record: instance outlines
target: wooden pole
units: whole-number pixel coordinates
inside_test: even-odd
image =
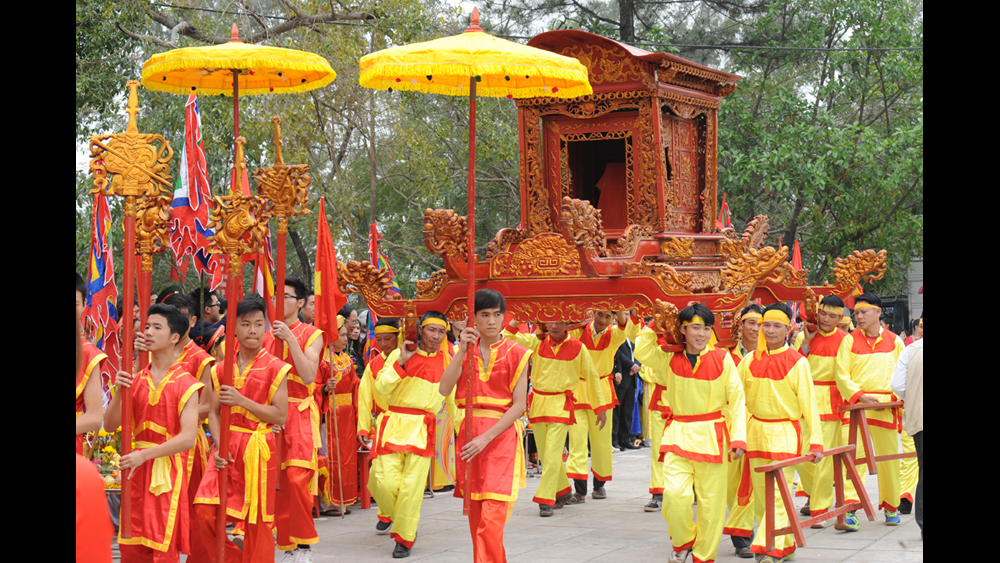
[[[475,148],[476,126],[476,76],[471,76],[470,81],[470,111],[468,185],[468,202],[467,223],[468,227],[467,254],[468,269],[467,280],[467,299],[468,327],[475,327],[475,214]],[[463,372],[466,380],[465,407],[466,444],[472,441],[472,414],[474,393],[473,380],[476,371],[475,352],[468,348],[464,360]],[[476,458],[465,463],[465,485],[463,491],[463,515],[469,515],[471,508],[471,498],[470,483],[471,467]]]
[[[334,364],[331,360],[331,372],[335,382],[334,388],[330,393],[330,406],[333,417],[333,433],[334,441],[332,445],[335,448],[337,460],[337,468],[341,519],[344,519],[345,510],[342,480],[342,468],[339,439],[339,430],[337,426],[337,409],[335,397],[336,397],[336,373],[333,373]],[[328,426],[330,421],[328,417]]]
[[[278,216],[277,278],[275,289],[275,315],[278,320],[285,321],[284,306],[285,267],[285,251],[287,224],[287,219],[283,216]],[[283,445],[284,427],[277,437],[276,451],[278,462],[278,469],[276,480],[276,490],[281,490],[281,469]],[[274,337],[275,355],[282,359],[284,342]]]

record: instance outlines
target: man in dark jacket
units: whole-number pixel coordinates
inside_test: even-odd
[[[613,419],[612,439],[617,442],[618,448],[622,451],[629,449],[639,449],[633,443],[631,430],[635,400],[636,382],[636,377],[641,365],[633,356],[634,344],[626,339],[616,352],[614,368],[615,391],[620,404],[614,408]]]

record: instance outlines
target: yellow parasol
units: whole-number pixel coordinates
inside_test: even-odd
[[[540,97],[572,98],[592,94],[586,68],[576,59],[504,40],[487,34],[479,26],[479,10],[473,7],[469,27],[461,35],[387,49],[364,56],[360,61],[360,84],[368,88],[387,90],[408,90],[470,97],[470,114],[468,186],[468,254],[467,295],[468,327],[474,327],[475,263],[475,152],[476,96],[517,98]],[[466,386],[466,444],[472,440],[471,430],[473,397],[472,383],[476,372],[474,354],[468,353],[462,370]],[[474,458],[466,464],[463,514],[468,514],[470,509],[469,470]]]
[[[239,94],[298,93],[322,87],[332,82],[337,75],[323,57],[312,53],[275,47],[245,44],[239,40],[237,26],[233,24],[230,42],[219,45],[176,49],[154,55],[143,64],[142,83],[147,89],[180,94],[218,94],[231,95],[234,100],[234,173],[231,191],[234,202],[242,201],[239,169],[242,165],[242,139],[239,135]],[[225,537],[227,467],[220,471],[220,507],[216,524],[219,543],[216,547],[217,560],[222,560]],[[227,311],[226,342],[233,342],[237,300],[243,289],[227,280]],[[228,451],[229,435],[229,407],[223,405],[219,452]],[[235,346],[226,346],[222,384],[232,384],[233,355]],[[230,252],[228,256],[227,278],[238,275],[239,254]],[[227,213],[220,214],[220,225]]]

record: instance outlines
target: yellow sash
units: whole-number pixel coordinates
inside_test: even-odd
[[[260,500],[261,489],[260,484],[261,479],[267,480],[267,462],[270,458],[270,449],[266,442],[266,435],[271,432],[270,426],[262,422],[253,431],[237,426],[230,426],[231,431],[251,434],[243,458],[246,489],[245,494],[250,503],[247,517],[250,524],[257,524],[257,510]]]
[[[172,486],[170,478],[171,462],[171,456],[156,457],[153,461],[151,481],[149,491],[158,496],[172,490]],[[135,441],[135,448],[146,449],[151,448],[160,444],[144,441]]]

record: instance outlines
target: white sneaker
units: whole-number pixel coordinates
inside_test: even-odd
[[[297,547],[295,550],[289,551],[285,551],[284,556],[279,563],[294,563],[297,561],[297,557],[300,550]]]
[[[296,560],[295,558],[296,563],[312,563],[312,549],[298,549],[298,556]]]
[[[671,553],[668,559],[668,563],[684,563],[690,553],[691,553],[691,549],[685,549],[680,552],[674,552],[671,548]]]

